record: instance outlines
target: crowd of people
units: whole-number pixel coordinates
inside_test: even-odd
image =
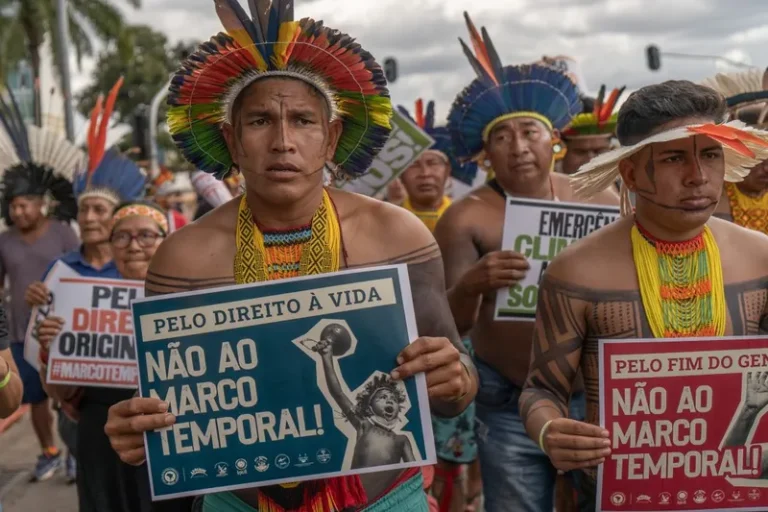
[[[143,168],[106,144],[108,122],[121,81],[94,107],[85,152],[47,129],[25,124],[13,100],[4,100],[0,112],[8,143],[0,144],[3,171],[0,197],[6,230],[0,234],[0,278],[4,299],[0,314],[0,417],[10,416],[22,402],[30,405],[32,425],[41,448],[33,477],[42,482],[61,470],[76,485],[80,512],[189,511],[319,511],[562,512],[595,510],[596,469],[611,453],[609,434],[599,423],[597,339],[723,336],[768,333],[768,237],[768,132],[763,131],[768,102],[767,71],[722,74],[699,84],[683,80],[645,86],[622,99],[623,87],[588,98],[573,76],[551,59],[525,65],[504,65],[488,34],[466,18],[472,45],[461,44],[476,75],[457,96],[444,123],[436,119],[433,101],[399,110],[436,141],[376,198],[353,194],[336,185],[364,175],[391,133],[392,105],[381,66],[350,37],[310,19],[295,22],[290,2],[273,1],[268,13],[246,13],[223,1],[215,6],[225,30],[192,54],[170,83],[168,126],[181,154],[198,169],[192,175]],[[48,349],[66,323],[54,313],[30,319],[32,308],[44,308],[52,300],[44,279],[59,260],[82,276],[144,281],[148,296],[398,263],[407,264],[419,336],[392,365],[400,379],[426,374],[438,462],[435,466],[277,485],[152,503],[143,434],[175,423],[167,403],[124,389],[47,383]],[[501,321],[495,318],[496,292],[523,281],[530,267],[527,257],[502,244],[507,197],[616,207],[623,216],[558,253],[540,279],[535,321]],[[36,362],[24,354],[30,335],[41,345]]]

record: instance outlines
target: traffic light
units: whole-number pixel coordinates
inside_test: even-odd
[[[649,45],[646,49],[647,63],[650,70],[655,71],[659,70],[661,66],[661,55],[660,50],[657,46],[653,45]]]
[[[384,72],[388,83],[393,83],[397,80],[398,74],[397,61],[393,58],[386,58],[384,61]]]

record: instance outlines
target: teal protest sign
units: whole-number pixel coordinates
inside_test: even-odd
[[[168,402],[177,419],[173,426],[144,435],[153,500],[326,477],[402,468],[435,463],[435,455],[424,375],[404,381],[392,381],[388,374],[395,368],[397,355],[417,336],[406,265],[401,265],[149,298],[132,303],[139,364],[141,396],[158,397]]]
[[[336,187],[349,191],[372,197],[384,191],[388,184],[408,168],[420,155],[431,147],[435,141],[414,123],[396,110],[392,118],[392,132],[388,140],[366,173],[359,178],[349,181],[341,181],[336,183]]]

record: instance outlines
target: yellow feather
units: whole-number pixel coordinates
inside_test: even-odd
[[[231,37],[242,47],[248,51],[253,57],[259,70],[263,70],[267,68],[265,61],[247,31],[244,29],[230,30],[227,30],[227,34]]]
[[[281,69],[286,69],[290,56],[288,52],[292,49],[292,45],[298,37],[301,29],[298,22],[293,21],[291,22],[285,22],[280,25],[278,35],[278,41],[274,43],[272,61],[276,68]]]

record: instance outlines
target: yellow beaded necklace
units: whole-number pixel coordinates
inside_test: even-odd
[[[414,208],[409,198],[405,198],[402,207],[410,211],[420,219],[428,228],[433,233],[439,219],[445,211],[451,204],[451,199],[444,195],[441,203],[437,210],[418,210]]]
[[[634,261],[636,266],[641,297],[652,333],[656,338],[724,336],[726,324],[726,306],[722,270],[719,249],[709,228],[705,226],[703,232],[692,240],[681,242],[666,242],[657,239],[637,224],[631,229],[631,237]]]
[[[735,223],[741,226],[768,234],[768,192],[763,193],[759,198],[754,198],[740,191],[734,183],[725,183],[726,191],[729,202],[732,216]]]
[[[235,281],[239,284],[250,283],[306,275],[311,275],[338,271],[340,267],[341,243],[341,230],[334,206],[327,191],[324,189],[322,202],[312,219],[310,225],[292,230],[262,232],[255,223],[244,194],[240,203],[236,233],[236,243],[237,249],[234,264]]]

